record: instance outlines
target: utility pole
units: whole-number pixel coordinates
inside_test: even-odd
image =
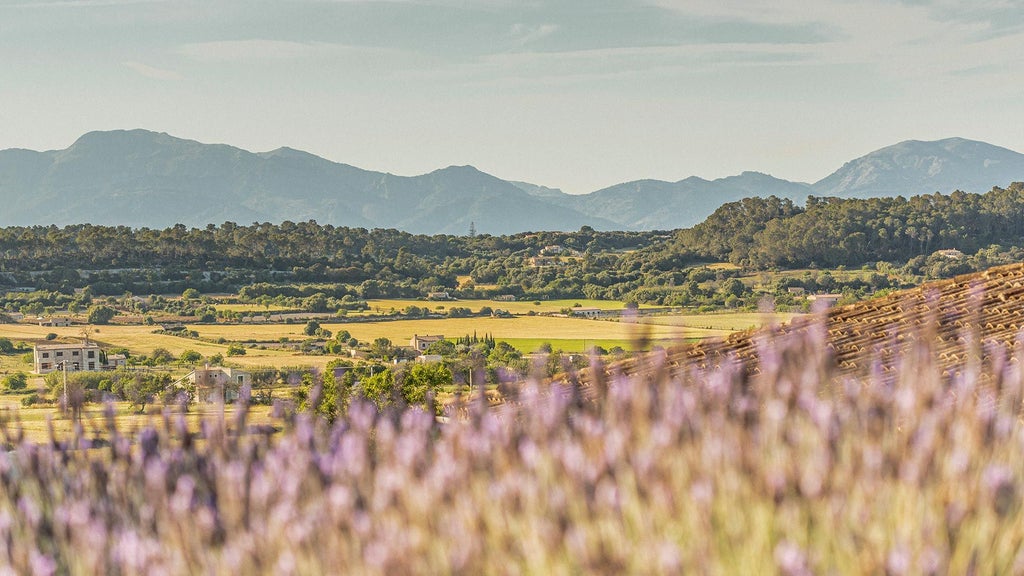
[[[67,361],[62,361],[60,364],[63,374],[63,403],[64,409],[66,412],[68,408],[67,379]]]

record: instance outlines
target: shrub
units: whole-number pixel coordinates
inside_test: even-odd
[[[229,345],[226,352],[227,356],[237,356],[246,354],[246,350],[241,344],[234,343]]]
[[[25,407],[29,407],[38,404],[44,404],[48,402],[37,393],[33,393],[20,399],[21,406]]]
[[[27,386],[27,375],[21,371],[16,373],[5,376],[0,384],[5,390],[12,391],[19,391],[24,390]]]

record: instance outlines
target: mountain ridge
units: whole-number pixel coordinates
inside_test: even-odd
[[[808,195],[848,197],[892,196],[961,190],[980,193],[1024,179],[1024,154],[964,137],[930,141],[906,140],[853,159],[814,184],[786,180],[752,170],[710,181],[694,175],[674,182],[650,179],[623,182],[579,196],[532,183],[503,180],[469,165],[453,165],[416,176],[401,176],[359,168],[285,146],[264,152],[252,152],[226,144],[207,144],[158,132],[134,129],[87,132],[65,149],[41,152],[15,147],[0,151],[0,200],[7,208],[0,216],[0,225],[70,224],[79,223],[164,227],[179,223],[194,226],[231,221],[316,221],[327,224],[372,228],[396,228],[422,234],[466,234],[472,226],[481,233],[498,234],[546,230],[574,230],[586,225],[598,229],[677,229],[696,225],[723,204],[751,196],[778,196],[801,204]]]

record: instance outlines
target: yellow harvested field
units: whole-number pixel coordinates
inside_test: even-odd
[[[496,339],[531,345],[541,342],[561,343],[565,349],[584,349],[586,342],[615,345],[640,339],[667,342],[719,336],[761,325],[769,321],[786,322],[796,315],[780,313],[770,315],[745,312],[696,315],[663,315],[640,318],[639,322],[524,315],[507,318],[484,317],[406,320],[374,322],[320,322],[323,327],[335,333],[345,330],[361,342],[367,343],[381,337],[387,338],[397,345],[407,345],[414,335],[442,335],[452,338],[475,334],[480,337],[489,334]],[[165,348],[176,356],[187,350],[193,350],[207,357],[221,353],[230,364],[245,367],[324,366],[333,356],[303,354],[292,350],[260,349],[258,345],[276,343],[284,337],[294,342],[304,340],[304,323],[290,324],[230,325],[225,324],[187,325],[188,329],[197,331],[203,340],[154,333],[154,326],[124,326],[116,325],[89,327],[89,337],[105,346],[126,348],[134,355],[149,355],[157,348]],[[83,327],[54,328],[25,324],[0,324],[0,337],[31,343],[43,342],[46,334],[52,332],[62,338],[77,339],[83,336]],[[4,357],[0,364],[0,373],[31,369],[19,356]],[[257,347],[246,347],[246,355],[226,357],[229,342],[256,343]],[[549,306],[557,306],[567,301],[544,303]],[[225,344],[208,342],[224,338]]]
[[[20,403],[21,395],[0,395],[0,410],[9,410],[8,416],[12,419],[16,418],[28,439],[35,442],[48,441],[51,422],[57,438],[71,438],[74,421],[53,406],[22,407]],[[126,402],[114,402],[115,424],[121,433],[131,436],[146,425],[162,426],[162,405],[158,402],[147,406],[145,415],[132,412]],[[107,423],[104,413],[105,405],[97,403],[86,405],[82,415],[82,427],[87,438],[107,438]],[[222,411],[218,405],[196,403],[192,405],[185,419],[190,430],[198,432],[200,420],[216,417]],[[249,406],[248,424],[268,424],[274,426],[283,426],[281,422],[270,417],[271,408],[267,406]],[[232,405],[223,406],[226,422],[233,423],[236,408]]]
[[[511,318],[489,318],[428,319],[373,322],[332,323],[321,322],[321,326],[335,332],[346,330],[356,339],[366,343],[382,336],[397,344],[407,344],[414,334],[440,334],[453,338],[476,332],[479,337],[489,333],[497,339],[508,338],[590,339],[627,340],[636,336],[638,330],[649,330],[652,338],[674,338],[681,334],[677,328],[670,326],[641,326],[625,322],[542,316],[519,316]],[[233,325],[199,326],[200,334],[207,337],[235,340],[273,341],[285,336],[294,339],[302,339],[303,324],[286,325],[261,325],[245,326]]]
[[[674,326],[684,330],[684,334],[688,337],[698,337],[705,332],[729,333],[759,327],[773,322],[781,324],[790,322],[793,318],[802,315],[794,313],[773,313],[742,312],[738,313],[722,313],[654,316],[642,318],[641,323],[663,326]]]
[[[134,326],[109,325],[90,328],[89,337],[104,346],[126,348],[134,355],[149,355],[157,348],[165,348],[176,356],[187,350],[193,350],[206,357],[221,353],[229,364],[246,367],[323,366],[331,357],[302,355],[289,350],[271,350],[247,349],[244,356],[226,356],[227,344],[219,344],[165,334],[154,334],[154,326]],[[56,328],[22,324],[0,324],[0,337],[6,337],[16,342],[25,341],[30,343],[43,342],[47,333],[52,332],[62,338],[79,339],[83,336],[82,327]],[[226,339],[244,341],[252,338],[245,333],[255,327],[248,326],[206,325],[196,325],[188,327],[197,329],[202,337],[219,338],[210,334],[210,328],[219,328],[232,335]],[[267,325],[259,328],[268,328],[280,335],[291,335],[299,340],[303,325]]]
[[[708,264],[706,267],[711,270],[739,270],[741,266],[728,262],[719,262],[717,263]]]
[[[475,312],[486,306],[495,309],[506,310],[513,314],[525,314],[531,311],[539,313],[546,312],[558,312],[563,309],[573,307],[577,304],[582,307],[599,308],[603,310],[622,310],[626,303],[619,301],[576,299],[569,299],[540,301],[520,300],[507,302],[486,299],[476,300],[459,300],[441,301],[419,300],[388,300],[367,300],[371,313],[379,311],[384,312],[391,310],[401,311],[410,306],[415,306],[432,310],[445,309],[454,307],[469,308]]]
[[[214,305],[216,310],[221,311],[241,312],[250,313],[262,313],[273,312],[287,309],[286,307],[275,305],[266,306],[258,304],[230,304],[218,303]]]

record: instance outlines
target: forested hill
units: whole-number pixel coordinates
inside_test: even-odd
[[[723,205],[701,224],[678,234],[677,247],[709,259],[726,260],[755,268],[823,266],[858,266],[868,262],[903,262],[945,249],[957,249],[969,255],[991,245],[1024,246],[1024,184],[1017,182],[1004,189],[996,188],[985,194],[957,192],[947,195],[938,194],[904,197],[848,199],[810,197],[805,208],[788,200],[771,197],[767,199],[751,198]]]
[[[180,225],[160,230],[89,225],[0,228],[0,293],[13,288],[42,290],[18,300],[51,304],[83,287],[95,295],[167,294],[195,288],[203,292],[244,292],[249,298],[259,294],[328,295],[335,298],[421,297],[430,291],[447,290],[461,298],[486,298],[507,294],[529,299],[564,298],[624,299],[668,305],[752,306],[758,299],[736,276],[766,269],[861,267],[877,272],[850,290],[872,291],[906,283],[908,277],[946,277],[1024,258],[1024,183],[982,194],[958,193],[875,199],[811,198],[805,208],[780,198],[750,198],[724,205],[701,225],[673,233],[645,232],[600,232],[586,226],[575,232],[524,233],[504,236],[415,235],[396,230],[335,227],[314,222],[188,227]],[[836,289],[834,281],[824,277],[796,284],[809,289]],[[742,267],[733,271],[703,265],[726,259]],[[787,279],[781,276],[772,281],[784,297]]]

